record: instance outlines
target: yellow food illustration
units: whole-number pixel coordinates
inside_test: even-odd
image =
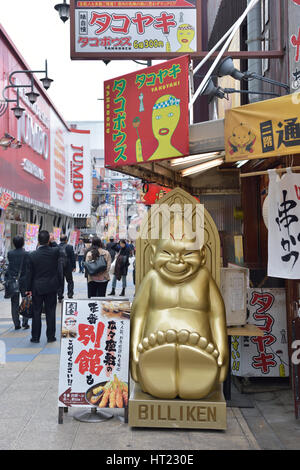
[[[180,100],[174,96],[168,94],[160,97],[154,104],[152,112],[152,130],[155,137],[158,142],[158,147],[148,161],[179,156],[183,155],[171,143],[171,139],[178,124],[180,117]]]
[[[91,404],[100,408],[122,408],[127,407],[128,401],[128,384],[119,380],[116,375],[115,375],[113,380],[106,383],[104,381],[102,385],[92,387],[87,394],[87,399]]]
[[[195,34],[195,30],[194,30],[193,26],[192,26],[188,24],[183,24],[178,27],[177,34],[177,39],[179,43],[182,46],[176,51],[179,52],[194,52],[194,49],[190,48],[190,44],[194,38]]]

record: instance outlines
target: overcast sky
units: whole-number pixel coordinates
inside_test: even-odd
[[[64,24],[60,19],[58,13],[54,8],[55,4],[60,3],[60,0],[14,0],[8,1],[0,0],[0,22],[31,69],[38,70],[44,70],[45,59],[48,59],[48,65],[49,77],[55,80],[48,91],[49,96],[63,117],[67,121],[103,120],[103,101],[96,100],[103,97],[103,81],[127,73],[143,68],[132,61],[112,61],[107,66],[101,61],[70,61],[70,19]],[[36,78],[43,78],[42,74],[38,74]]]

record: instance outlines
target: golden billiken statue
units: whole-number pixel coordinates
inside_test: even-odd
[[[139,288],[132,307],[131,356],[131,373],[134,380],[140,384],[143,391],[159,398],[168,399],[179,397],[183,399],[201,399],[214,391],[219,383],[225,380],[228,367],[228,346],[224,303],[218,288],[205,265],[205,247],[196,250],[193,242],[184,236],[179,240],[170,235],[170,239],[160,239],[151,245],[152,250],[151,269],[144,278]]]

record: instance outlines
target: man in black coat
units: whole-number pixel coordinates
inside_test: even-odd
[[[76,271],[76,259],[73,247],[72,245],[67,244],[67,235],[61,234],[60,238],[60,242],[61,242],[58,246],[62,253],[64,261],[63,266],[63,277],[58,292],[58,300],[61,302],[64,296],[64,281],[66,278],[67,284],[67,290],[68,298],[73,298],[74,292],[74,286],[73,275],[72,273]]]
[[[8,252],[7,258],[8,260],[8,267],[5,274],[5,279],[8,280],[17,279],[19,276],[19,284],[20,292],[16,293],[11,298],[11,310],[13,322],[16,330],[20,330],[21,326],[19,314],[20,293],[22,297],[25,297],[26,285],[26,270],[28,258],[28,253],[25,252],[24,248],[24,238],[20,236],[16,236],[13,238],[13,242],[15,249]],[[23,317],[22,324],[23,328],[27,329],[29,327],[27,318]]]
[[[50,248],[49,243],[49,232],[45,230],[41,230],[38,236],[39,247],[33,252],[29,254],[27,268],[27,293],[32,293],[32,305],[33,309],[32,328],[32,335],[31,342],[38,343],[40,338],[41,330],[41,316],[43,304],[45,304],[46,322],[47,326],[46,335],[49,343],[55,341],[57,293],[62,277],[62,257],[60,249],[57,247]]]
[[[111,262],[113,262],[115,258],[117,252],[119,252],[120,248],[117,242],[115,242],[113,237],[110,237],[110,240],[108,244],[107,242],[106,249],[110,254],[111,258]]]

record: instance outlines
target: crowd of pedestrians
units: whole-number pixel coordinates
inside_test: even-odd
[[[122,289],[119,295],[125,296],[127,283],[126,282],[130,260],[135,254],[135,249],[133,244],[125,240],[116,241],[112,236],[108,243],[95,236],[88,239],[80,238],[75,248],[69,243],[67,235],[61,233],[59,245],[54,239],[53,234],[41,229],[38,236],[38,244],[36,250],[32,252],[25,252],[24,247],[24,238],[20,236],[13,237],[14,249],[8,252],[7,257],[8,266],[5,275],[5,297],[11,299],[11,312],[15,330],[30,328],[27,317],[19,315],[20,300],[30,296],[32,308],[32,319],[31,342],[39,344],[41,332],[41,315],[45,312],[46,320],[46,335],[48,343],[56,341],[55,333],[56,323],[56,310],[57,302],[62,302],[64,297],[65,281],[67,285],[67,296],[70,300],[74,295],[74,287],[73,274],[76,270],[76,259],[78,263],[78,271],[86,276],[87,284],[87,297],[105,297],[108,284],[112,277],[112,289],[109,295],[114,297],[116,293],[117,280],[122,282]],[[14,285],[13,290],[9,292],[8,287]]]

